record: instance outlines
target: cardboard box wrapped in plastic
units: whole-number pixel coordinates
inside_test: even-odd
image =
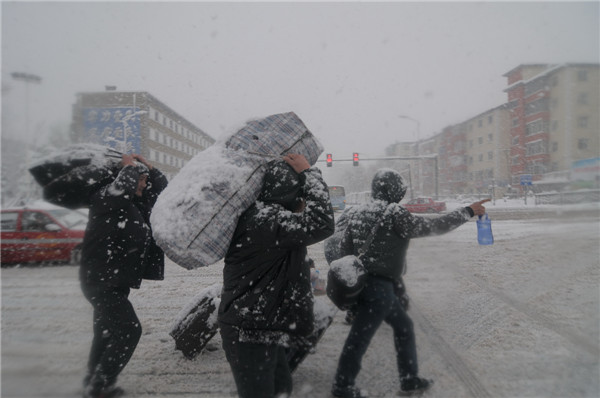
[[[223,258],[231,241],[239,217],[257,198],[260,192],[267,163],[288,153],[302,153],[311,165],[315,164],[324,148],[295,113],[289,112],[247,122],[245,126],[227,139],[220,141],[191,159],[173,179],[159,197],[153,209],[151,220],[154,239],[170,259],[184,268],[192,269],[212,264]]]

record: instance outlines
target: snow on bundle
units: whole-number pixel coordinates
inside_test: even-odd
[[[114,180],[121,166],[122,153],[111,148],[94,144],[78,144],[69,146],[62,150],[45,157],[36,162],[29,170],[36,182],[42,186],[44,199],[53,204],[73,209],[88,206],[89,196],[98,189]]]
[[[295,113],[289,112],[247,122],[242,129],[192,158],[173,179],[159,197],[154,207],[151,217],[154,239],[169,258],[184,268],[192,269],[212,264],[224,257],[236,227],[239,216],[256,201],[261,190],[267,163],[288,153],[298,153],[304,155],[312,166],[324,149]]]
[[[193,359],[203,350],[206,345],[218,331],[217,310],[220,304],[220,299],[222,284],[218,283],[203,290],[189,303],[180,312],[177,316],[172,326],[170,333],[176,344],[176,349],[181,350],[185,357],[189,359]]]
[[[364,286],[366,272],[362,263],[358,257],[353,255],[347,255],[331,262],[329,271],[326,289],[327,295],[334,304],[342,310],[346,310],[352,306],[356,301]]]
[[[334,273],[339,280],[343,281],[344,284],[349,287],[354,287],[358,283],[360,278],[366,273],[362,265],[357,266],[356,260],[356,256],[352,255],[348,255],[334,261],[330,265],[330,271]]]

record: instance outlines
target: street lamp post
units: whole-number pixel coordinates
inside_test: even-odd
[[[420,121],[409,116],[405,115],[398,115],[398,117],[402,119],[406,119],[412,121],[416,123],[415,141],[416,149],[416,153],[413,155],[419,156],[420,154],[419,142],[420,136]],[[417,171],[417,180],[419,187],[420,192],[423,192],[423,186],[422,165],[422,161],[419,161]]]
[[[27,138],[30,139],[29,124],[29,85],[32,83],[41,84],[42,78],[36,75],[20,72],[11,73],[12,78],[16,80],[25,82],[25,116],[26,130]]]
[[[23,81],[25,84],[25,124],[26,142],[27,144],[25,150],[25,164],[28,166],[30,162],[30,144],[33,140],[29,130],[30,126],[29,115],[29,85],[33,83],[40,84],[42,80],[42,78],[36,75],[22,72],[14,72],[10,74],[12,78],[18,81]],[[25,173],[24,177],[26,180],[25,184],[28,188],[22,199],[26,204],[29,200],[33,190],[31,187],[35,187],[36,185],[29,173]]]

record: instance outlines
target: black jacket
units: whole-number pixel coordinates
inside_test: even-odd
[[[261,336],[268,342],[273,342],[270,337],[283,335],[303,337],[312,331],[314,318],[309,266],[306,260],[307,246],[318,242],[330,236],[334,230],[334,218],[327,187],[318,169],[312,168],[299,174],[304,183],[305,210],[296,214],[286,209],[281,204],[258,201],[242,214],[225,258],[224,281],[218,318],[220,323],[239,328],[241,334],[245,331],[254,340]]]
[[[383,169],[376,173],[372,183],[371,192],[374,202],[360,206],[348,214],[349,220],[345,233],[340,245],[340,252],[342,256],[353,254],[358,256],[361,248],[367,240],[379,219],[380,225],[372,242],[361,259],[364,266],[369,274],[386,277],[394,280],[399,281],[405,269],[406,255],[410,239],[445,233],[451,231],[469,220],[473,215],[473,211],[469,208],[462,208],[443,216],[432,219],[416,216],[412,214],[398,203],[404,196],[406,189],[400,176],[396,171]]]
[[[167,185],[166,177],[155,168],[149,171],[148,185],[140,198],[135,195],[140,174],[134,166],[123,167],[115,180],[92,195],[89,208],[89,220],[82,246],[82,258],[80,270],[80,279],[87,284],[103,284],[122,287],[139,288],[142,279],[162,280],[164,276],[164,254],[154,241],[149,220],[151,211],[159,194]]]

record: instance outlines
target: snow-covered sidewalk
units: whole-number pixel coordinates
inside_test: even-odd
[[[412,302],[411,314],[416,325],[421,374],[436,380],[426,397],[600,397],[599,341],[600,337],[600,220],[597,211],[572,213],[561,211],[535,219],[519,218],[519,212],[493,221],[495,244],[487,247],[477,245],[475,220],[446,235],[413,240],[409,252],[409,268],[405,279]],[[91,308],[80,292],[76,266],[2,268],[2,398],[64,397],[78,397],[91,337]],[[131,295],[144,331],[139,346],[119,381],[131,397],[189,398],[194,397],[235,397],[235,387],[217,335],[210,343],[216,350],[206,351],[190,362],[174,349],[174,342],[168,333],[177,314],[200,290],[220,281],[222,263],[189,272],[169,261],[164,282],[144,282],[141,289]],[[333,324],[326,332],[314,354],[308,356],[294,374],[294,397],[328,397],[338,357],[349,329],[339,311]],[[358,384],[373,397],[394,397],[399,389],[391,329],[385,324],[377,333],[364,359]],[[328,271],[321,243],[308,249],[322,275]]]

